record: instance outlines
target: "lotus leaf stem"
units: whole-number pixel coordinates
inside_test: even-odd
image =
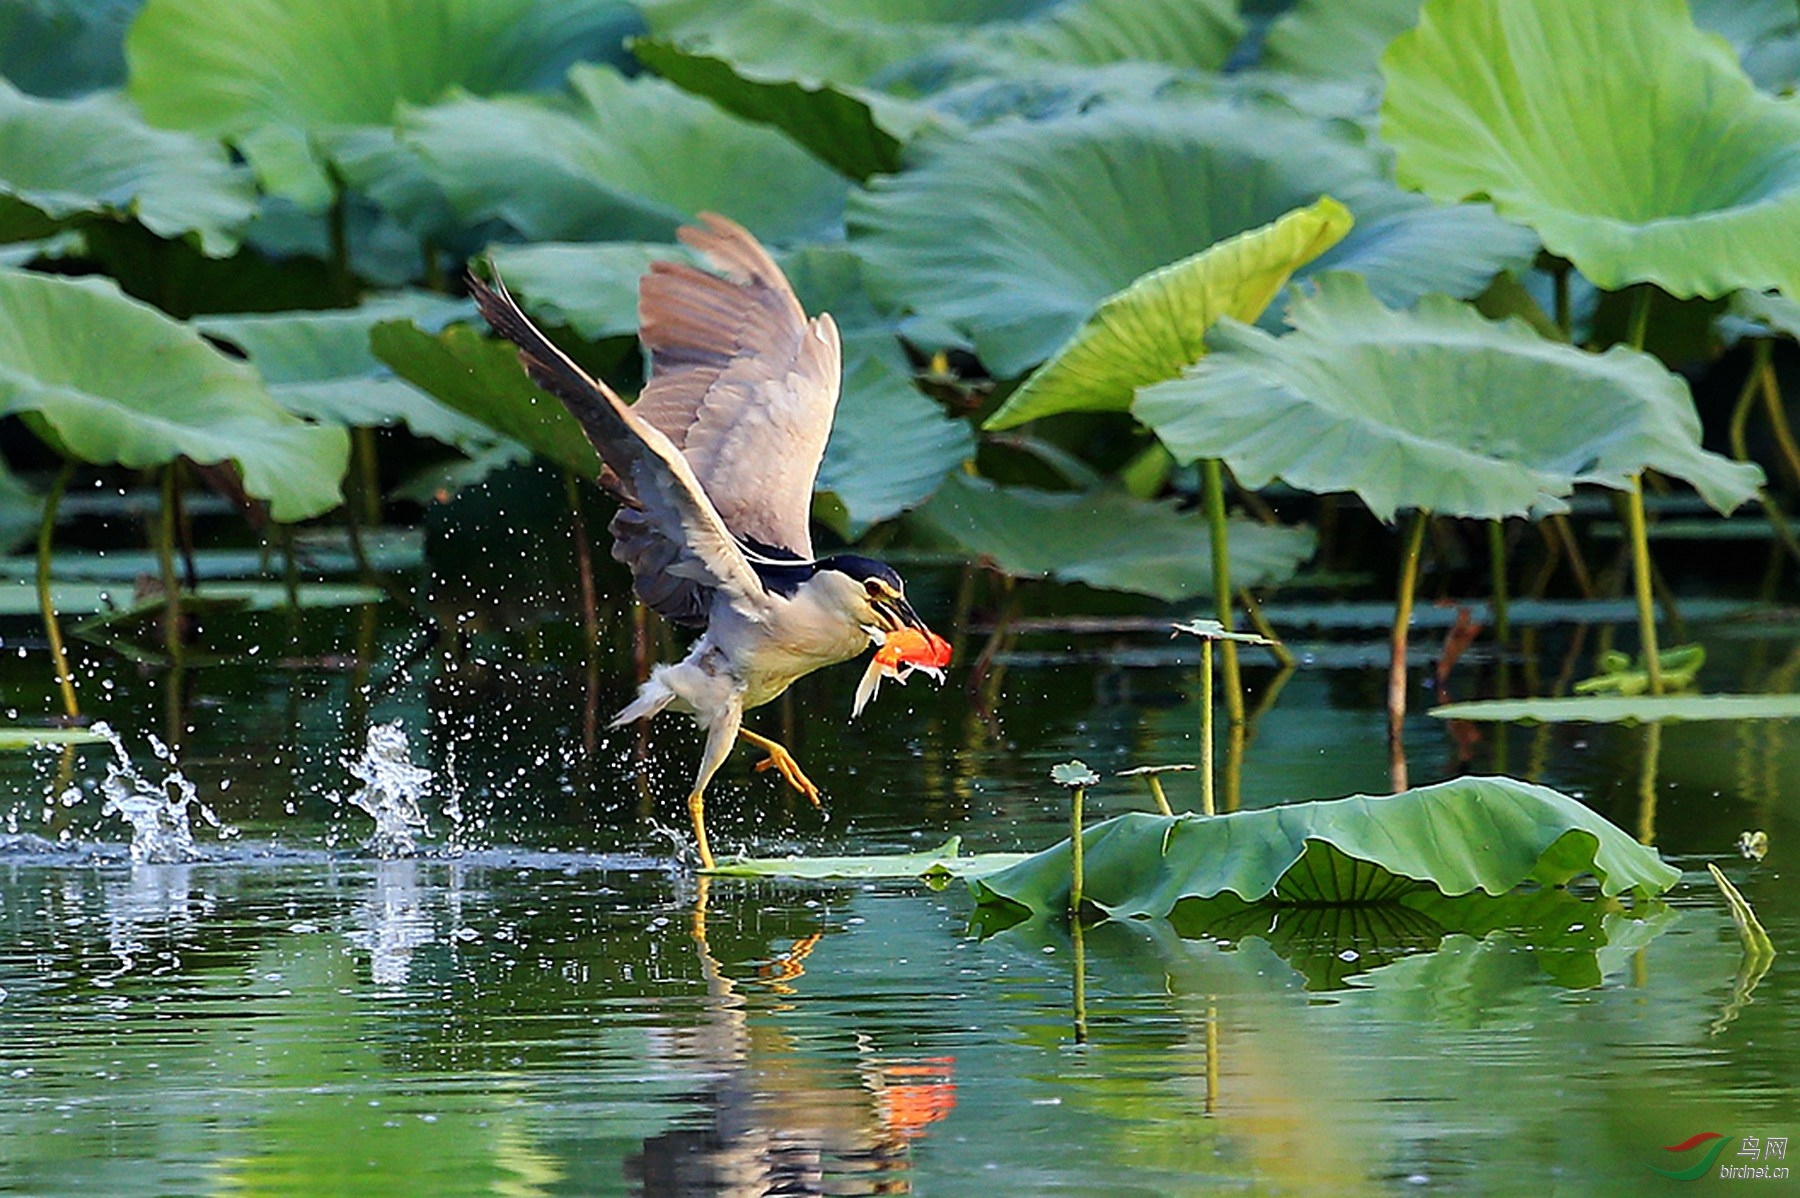
[[[1224,498],[1223,465],[1218,459],[1207,459],[1202,462],[1203,489],[1209,525],[1216,617],[1228,630],[1235,624],[1230,581],[1229,546]],[[1227,640],[1222,644],[1225,697],[1229,720],[1234,724],[1242,723],[1246,715],[1236,645]]]
[[[1634,349],[1643,351],[1646,339],[1653,293],[1651,284],[1640,284],[1634,296],[1627,330],[1629,344]]]
[[[1504,645],[1510,638],[1507,556],[1504,525],[1501,520],[1489,520],[1488,525],[1488,538],[1492,578],[1491,585],[1497,638]]]
[[[1570,265],[1563,261],[1553,273],[1554,287],[1554,313],[1555,321],[1564,341],[1572,343],[1572,317],[1570,293]]]
[[[1291,670],[1297,666],[1297,660],[1291,650],[1286,647],[1267,618],[1255,596],[1248,588],[1238,590],[1238,599],[1255,631],[1270,642],[1268,649],[1283,670]]]
[[[563,474],[566,500],[569,509],[582,607],[582,617],[588,658],[591,662],[597,653],[600,636],[596,591],[593,577],[591,544],[589,539],[578,478],[572,470],[564,469]]]
[[[1216,813],[1215,798],[1215,780],[1213,666],[1213,641],[1202,637],[1202,652],[1200,673],[1201,687],[1201,731],[1200,760],[1202,815],[1212,816]]]
[[[1079,925],[1081,904],[1084,896],[1084,868],[1083,813],[1085,787],[1076,786],[1072,790],[1071,813],[1071,851],[1072,857],[1071,872],[1070,915],[1071,921]]]
[[[162,617],[165,648],[171,665],[180,666],[183,655],[181,619],[180,583],[176,573],[174,558],[176,495],[176,464],[172,462],[161,470],[160,501],[155,543],[164,598]]]
[[[1652,575],[1642,491],[1642,474],[1633,474],[1631,490],[1626,494],[1625,511],[1632,554],[1634,587],[1640,627],[1641,644],[1651,695],[1662,695],[1664,689],[1657,637]]]
[[[79,718],[80,711],[59,622],[52,601],[50,578],[54,528],[59,505],[76,468],[76,462],[71,459],[65,461],[45,498],[38,537],[36,571],[37,594],[54,668],[66,715],[72,719]]]
[[[1778,378],[1772,362],[1772,355],[1766,341],[1759,344],[1759,374],[1767,415],[1776,444],[1791,478],[1800,485],[1800,448],[1788,423],[1780,391]]]
[[[1429,513],[1420,508],[1414,515],[1407,533],[1399,579],[1396,612],[1391,638],[1391,655],[1388,697],[1389,743],[1392,786],[1396,792],[1407,789],[1408,778],[1402,745],[1402,727],[1407,704],[1408,683],[1406,661],[1407,642]]]
[[[1147,780],[1160,814],[1166,816],[1172,816],[1174,813],[1159,778],[1154,775],[1149,775]]]
[[[1729,442],[1733,456],[1740,461],[1750,461],[1747,443],[1747,424],[1752,407],[1762,385],[1762,372],[1770,359],[1771,349],[1769,340],[1763,339],[1754,343],[1752,362],[1746,374],[1743,385],[1734,404],[1729,424]]]
[[[1085,948],[1083,928],[1078,918],[1073,921],[1071,930],[1074,961],[1073,966],[1073,984],[1072,1005],[1074,1041],[1078,1044],[1085,1044],[1088,1039],[1085,978]]]

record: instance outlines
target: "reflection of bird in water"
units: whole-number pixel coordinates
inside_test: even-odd
[[[470,279],[470,289],[491,327],[520,347],[522,364],[537,383],[560,398],[582,426],[607,466],[602,479],[624,502],[611,524],[615,557],[629,566],[642,602],[672,622],[704,631],[680,663],[659,665],[614,725],[651,717],[665,708],[694,713],[708,739],[688,802],[701,864],[713,866],[704,824],[703,792],[739,736],[769,753],[765,762],[816,804],[818,792],[783,745],[741,727],[743,712],[777,698],[798,678],[907,631],[923,654],[886,663],[890,676],[913,664],[931,670],[948,663],[948,646],[930,634],[905,597],[903,580],[890,566],[859,555],[814,558],[809,527],[814,484],[833,420],[840,386],[841,356],[838,328],[828,314],[809,320],[779,268],[750,234],[724,217],[702,215],[705,227],[682,228],[680,238],[703,254],[720,275],[679,263],[656,262],[640,285],[640,338],[650,351],[652,374],[636,404],[628,405],[559,350],[525,317],[502,286]]]
[[[828,1061],[804,1052],[767,1019],[753,1018],[745,997],[709,949],[706,930],[707,878],[702,875],[694,916],[694,937],[708,991],[707,1018],[682,1034],[677,1056],[715,1073],[699,1097],[706,1113],[702,1125],[673,1128],[649,1138],[628,1165],[644,1196],[711,1196],[910,1194],[910,1144],[954,1107],[953,1058],[941,1057],[924,1061],[881,1059],[861,1044],[855,1084]],[[790,994],[804,971],[803,958],[820,942],[817,936],[805,938],[758,970],[758,980],[778,995]]]

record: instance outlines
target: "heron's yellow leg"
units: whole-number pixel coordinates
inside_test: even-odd
[[[689,795],[688,804],[700,863],[703,870],[713,870],[714,861],[710,848],[704,822],[704,806],[703,789],[696,789]]]
[[[819,788],[806,776],[791,753],[780,743],[746,729],[740,729],[739,736],[768,754],[767,758],[756,765],[756,770],[760,772],[773,768],[778,771],[788,784],[803,795],[816,807],[821,806]]]

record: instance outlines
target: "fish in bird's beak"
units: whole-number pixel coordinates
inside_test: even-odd
[[[903,683],[914,669],[924,672],[941,684],[944,670],[951,660],[951,647],[948,642],[925,627],[903,598],[894,605],[910,618],[909,624],[891,632],[870,631],[879,646],[856,690],[852,714],[854,719],[874,697],[883,678],[891,677]]]

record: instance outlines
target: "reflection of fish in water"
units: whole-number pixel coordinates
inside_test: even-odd
[[[679,1058],[714,1075],[692,1099],[702,1108],[695,1121],[645,1139],[642,1152],[627,1162],[627,1170],[645,1198],[717,1196],[910,1194],[910,1145],[955,1107],[954,1057],[884,1058],[865,1053],[856,1064],[861,1084],[852,1083],[830,1060],[797,1049],[792,1039],[766,1019],[752,1021],[738,982],[725,976],[705,941],[705,877],[694,918],[694,935],[711,998],[705,1022],[683,1033]],[[757,970],[758,982],[777,994],[791,994],[805,957],[821,942],[815,934]]]

